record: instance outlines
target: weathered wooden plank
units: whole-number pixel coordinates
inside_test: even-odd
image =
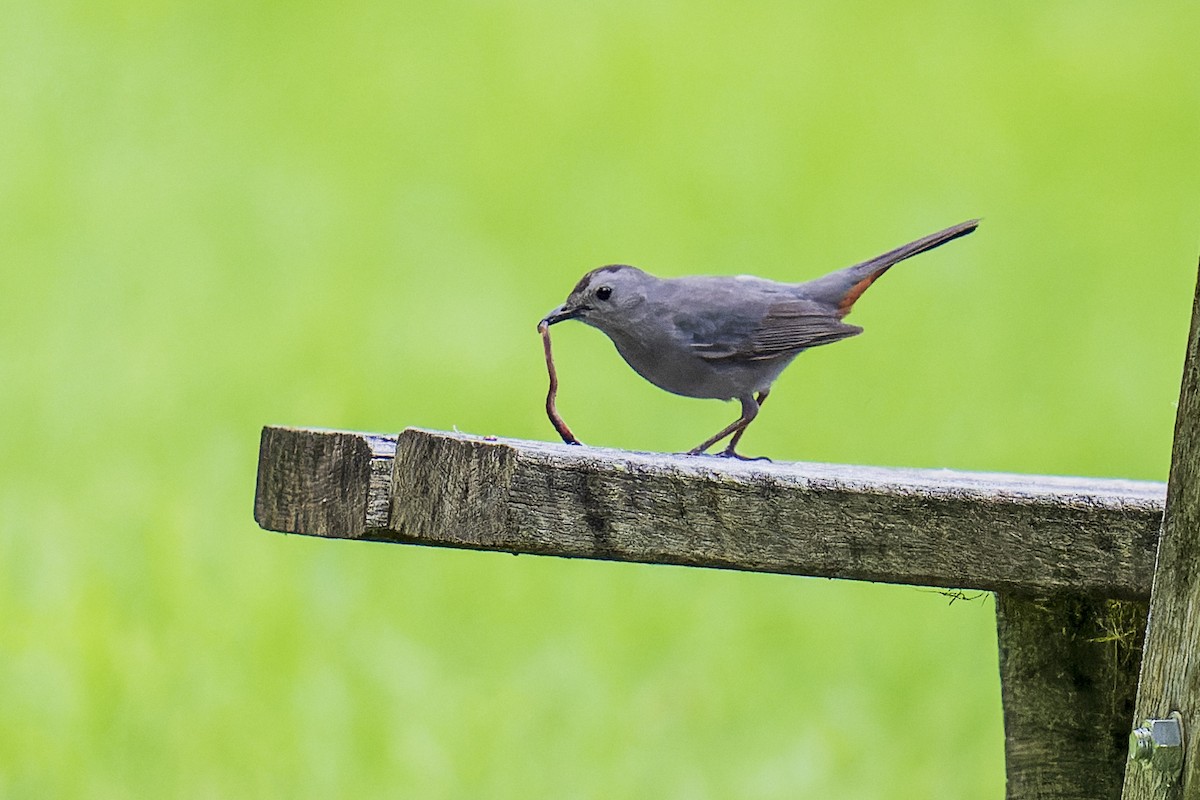
[[[998,593],[996,610],[1002,697],[1004,712],[1007,790],[1008,800],[1117,800],[1121,793],[1129,718],[1132,712],[1147,606],[1145,601],[1096,600],[1072,596],[1030,597]]]
[[[287,532],[535,554],[700,566],[1045,595],[1069,594],[1095,598],[1146,599],[1165,490],[1161,483],[793,463],[738,462],[708,457],[651,454],[407,429],[396,440],[377,435],[269,428],[264,431],[256,517],[264,528]],[[394,443],[395,462],[386,497],[380,476]],[[365,507],[376,510],[370,518],[348,519]],[[355,464],[337,468],[330,458],[348,458]],[[359,437],[361,446],[351,446],[345,437]]]
[[[361,538],[368,530],[386,526],[389,490],[395,449],[395,437],[323,430],[269,427],[262,430],[254,514],[257,522],[267,529],[328,537]]]
[[[1181,781],[1172,783],[1161,780],[1162,776],[1140,764],[1128,764],[1123,796],[1127,800],[1148,800],[1152,798],[1200,798],[1200,283],[1198,279],[1178,407],[1165,513],[1160,540],[1136,704],[1135,724],[1146,718],[1164,719],[1174,710],[1181,714],[1184,727],[1184,767]]]

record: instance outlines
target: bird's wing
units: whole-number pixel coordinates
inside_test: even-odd
[[[737,323],[692,317],[692,325],[680,324],[681,328],[691,334],[691,347],[696,354],[708,360],[725,360],[744,361],[767,360],[844,339],[862,332],[862,327],[842,323],[836,310],[820,303],[799,299],[788,299],[771,304],[757,321]]]

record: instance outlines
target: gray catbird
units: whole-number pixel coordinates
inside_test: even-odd
[[[612,340],[621,356],[641,376],[662,389],[682,396],[741,401],[741,417],[689,452],[698,455],[732,434],[721,456],[743,458],[734,448],[768,395],[773,382],[801,351],[862,333],[863,328],[842,322],[855,302],[876,279],[896,263],[974,231],[979,220],[970,220],[906,244],[872,259],[804,283],[781,283],[751,276],[700,276],[662,279],[628,265],[607,265],[588,272],[576,285],[565,302],[543,318],[547,325],[575,318],[602,331]]]

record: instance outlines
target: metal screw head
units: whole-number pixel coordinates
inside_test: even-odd
[[[1182,770],[1183,758],[1183,733],[1182,718],[1178,712],[1173,712],[1169,719],[1146,719],[1143,725],[1132,732],[1129,739],[1129,755],[1130,759],[1151,769],[1171,781],[1178,780]]]

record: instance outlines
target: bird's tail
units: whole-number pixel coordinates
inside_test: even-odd
[[[865,261],[830,274],[805,285],[806,293],[813,299],[836,306],[839,318],[849,313],[855,302],[877,278],[894,265],[901,261],[971,233],[978,225],[979,219],[967,221],[926,236]]]

